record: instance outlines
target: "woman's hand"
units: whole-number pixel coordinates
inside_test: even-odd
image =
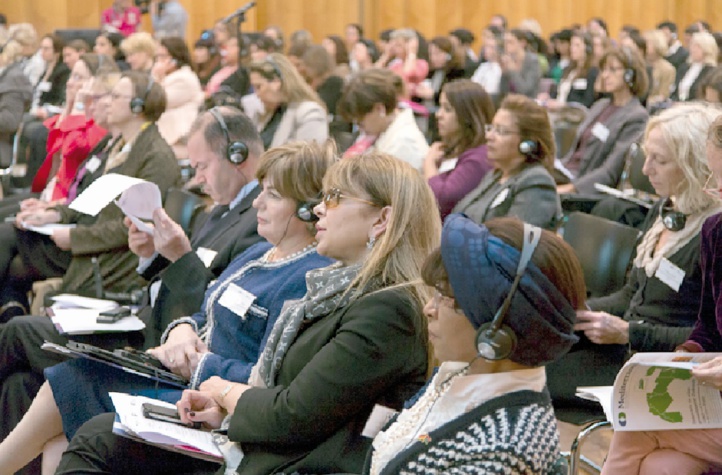
[[[47,224],[60,223],[60,214],[55,210],[35,209],[37,210],[22,211],[16,215],[15,226],[22,230],[26,225],[35,226],[41,226]]]
[[[693,376],[704,385],[712,386],[721,391],[722,391],[722,357],[717,357],[709,361],[701,364],[691,370]]]
[[[430,147],[423,164],[424,175],[427,180],[439,174],[438,169],[442,160],[443,160],[444,156],[443,144],[440,142],[435,142]]]
[[[557,186],[557,193],[561,195],[562,194],[571,194],[576,193],[577,190],[576,190],[575,186],[571,183],[567,184],[565,184]]]
[[[41,211],[46,209],[51,205],[48,202],[34,198],[30,198],[23,200],[20,204],[20,211]]]
[[[627,344],[629,341],[629,323],[619,317],[603,312],[598,312],[587,310],[577,311],[577,322],[574,326],[574,331],[583,331],[589,340],[597,344]]]
[[[176,403],[176,406],[182,422],[190,425],[191,423],[198,422],[202,423],[204,427],[211,429],[216,429],[220,428],[224,418],[227,414],[220,405],[218,405],[211,394],[205,391],[185,390],[182,395],[181,399]]]
[[[216,375],[201,383],[199,389],[213,395],[215,402],[225,410],[229,414],[233,414],[238,401],[243,393],[251,387],[241,383],[236,383],[225,380]]]
[[[197,367],[201,354],[208,352],[208,347],[197,335],[190,324],[179,324],[169,333],[166,342],[161,346],[149,349],[148,352],[160,360],[162,364],[173,372],[189,380],[192,374]]]

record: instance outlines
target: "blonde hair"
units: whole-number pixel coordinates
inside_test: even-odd
[[[138,32],[132,34],[123,40],[120,45],[120,48],[126,56],[133,53],[140,52],[144,52],[152,58],[155,54],[156,50],[156,43],[151,34],[144,32]]]
[[[404,285],[410,287],[410,292],[418,304],[422,306],[429,295],[420,278],[420,272],[425,259],[440,244],[441,223],[438,213],[431,212],[436,205],[433,193],[421,175],[408,164],[388,154],[373,150],[366,153],[339,161],[329,169],[323,181],[325,190],[336,188],[357,196],[368,196],[371,201],[381,206],[390,206],[391,212],[385,232],[380,236],[364,261],[360,272],[349,287],[355,289],[354,298],[359,297],[368,284],[378,278],[386,286]]]
[[[664,59],[668,51],[668,47],[666,37],[664,33],[661,30],[657,29],[655,30],[650,30],[644,33],[644,37],[647,42],[648,46],[651,45],[655,52],[658,57]]]
[[[702,49],[704,56],[703,63],[709,65],[716,66],[719,48],[713,36],[709,32],[701,32],[693,33],[691,41],[693,41]]]
[[[311,87],[301,76],[296,69],[285,56],[279,53],[271,53],[262,61],[251,63],[250,67],[250,71],[259,74],[269,81],[277,78],[281,80],[281,91],[285,99],[286,103],[295,103],[307,101],[312,101],[317,103],[325,109],[325,105],[318,95]]]
[[[23,46],[18,42],[12,39],[5,44],[0,55],[0,67],[8,66],[21,60],[24,58],[23,50]]]
[[[15,40],[23,47],[36,47],[38,42],[37,32],[31,23],[18,23],[9,27],[9,34],[10,38]]]
[[[689,214],[701,211],[716,203],[716,199],[703,191],[704,184],[710,174],[706,154],[706,140],[711,126],[718,117],[722,114],[722,110],[718,106],[701,103],[683,103],[668,109],[649,119],[644,136],[645,142],[653,129],[658,128],[662,134],[665,143],[671,152],[671,156],[682,171],[685,178],[678,186],[674,193],[676,198],[675,205],[680,212]]]

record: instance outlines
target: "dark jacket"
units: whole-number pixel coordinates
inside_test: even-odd
[[[63,104],[65,100],[65,95],[66,83],[70,74],[70,70],[64,62],[58,61],[54,66],[47,81],[49,85],[49,89],[40,94],[38,104],[43,105],[47,104],[59,106]],[[42,77],[36,86],[37,87],[43,82]]]
[[[349,305],[326,316],[305,323],[290,347],[279,369],[276,386],[272,388],[251,388],[240,397],[232,417],[228,434],[230,439],[241,443],[245,456],[238,470],[238,474],[305,473],[360,473],[372,439],[362,437],[361,433],[375,403],[399,410],[405,400],[417,392],[425,381],[427,362],[426,340],[419,308],[402,289],[385,289],[362,297]]]
[[[665,57],[665,59],[673,65],[675,69],[679,70],[681,66],[687,64],[687,59],[689,56],[689,51],[681,45],[674,53]]]
[[[700,90],[701,85],[703,84],[708,74],[710,74],[715,69],[712,65],[705,64],[691,86],[686,101],[700,100],[704,99],[704,91]],[[670,99],[674,101],[680,101],[679,94],[679,84],[690,68],[690,63],[684,63],[677,68],[676,79]]]
[[[23,72],[23,62],[16,62],[6,67],[0,75],[0,165],[6,166],[10,164],[12,156],[12,138],[21,123],[24,113],[30,104],[32,97],[32,86],[28,79]]]
[[[526,52],[521,69],[513,72],[503,72],[500,84],[500,91],[502,98],[510,93],[521,94],[531,98],[536,98],[539,90],[539,86],[542,75],[538,56],[534,53]]]
[[[595,101],[597,96],[594,87],[599,72],[596,67],[591,67],[587,72],[586,77],[573,79],[571,89],[566,99],[566,103],[576,103],[584,105],[587,108],[591,108]]]

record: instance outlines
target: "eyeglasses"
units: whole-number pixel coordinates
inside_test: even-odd
[[[710,196],[716,199],[722,199],[722,190],[715,188],[710,188],[709,186],[710,182],[714,176],[714,173],[710,173],[703,187],[703,191]]]
[[[509,130],[492,124],[486,124],[484,127],[485,132],[487,135],[493,133],[500,136],[519,135],[518,131]]]
[[[439,308],[442,306],[453,309],[457,309],[456,300],[452,297],[446,296],[442,294],[439,290],[436,290],[434,294],[433,301],[433,306],[434,310],[438,312]]]
[[[371,205],[376,207],[379,206],[371,201],[347,195],[343,194],[339,189],[335,188],[323,193],[322,201],[327,209],[335,208],[339,206],[341,198],[349,199]]]

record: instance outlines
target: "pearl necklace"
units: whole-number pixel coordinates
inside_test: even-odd
[[[289,255],[275,261],[275,256],[277,249],[275,246],[272,248],[264,255],[263,260],[266,263],[281,263],[289,261],[299,256],[308,252],[316,247],[317,243],[315,241],[310,244],[306,246],[302,249]]]

